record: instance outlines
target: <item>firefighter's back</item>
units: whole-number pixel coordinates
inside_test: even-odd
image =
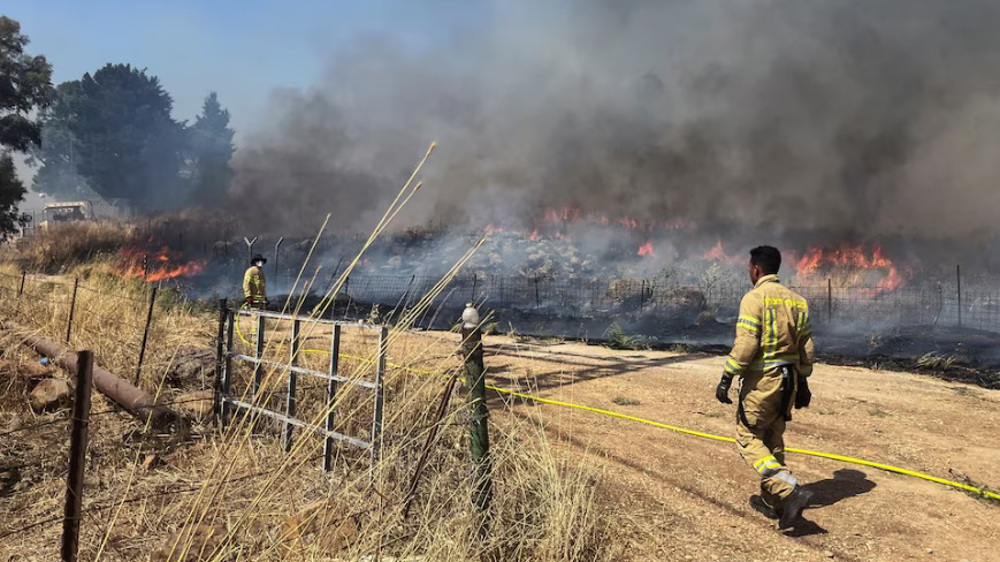
[[[808,324],[808,303],[803,297],[775,280],[762,284],[754,290],[762,304],[760,350],[764,369],[768,370],[783,364],[798,365],[800,334]]]

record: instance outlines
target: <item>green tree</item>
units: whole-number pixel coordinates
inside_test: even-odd
[[[79,148],[78,143],[70,128],[74,115],[72,109],[73,99],[79,95],[80,81],[71,81],[58,85],[55,96],[50,106],[40,114],[41,128],[41,145],[32,151],[31,164],[41,164],[33,180],[32,189],[37,192],[53,196],[60,199],[78,199],[90,197],[93,193],[86,184],[86,180],[78,174]]]
[[[44,57],[27,55],[24,50],[30,39],[21,33],[19,23],[6,17],[0,16],[0,238],[7,238],[26,223],[27,218],[18,211],[17,204],[23,200],[26,189],[16,173],[12,153],[17,152],[24,153],[41,142],[40,125],[31,118],[31,112],[45,107],[51,96],[51,67]]]
[[[184,195],[184,183],[180,174],[186,148],[185,124],[174,121],[171,116],[172,98],[161,85],[159,79],[127,64],[108,64],[92,74],[86,73],[80,81],[77,93],[69,97],[69,131],[76,140],[76,168],[92,189],[105,198],[124,198],[140,210],[164,209],[177,206]]]
[[[235,150],[233,143],[234,131],[229,127],[231,114],[220,105],[216,92],[211,92],[204,101],[202,114],[198,116],[190,130],[191,152],[193,175],[192,179],[193,187],[192,196],[196,202],[208,205],[217,204],[225,200],[232,178],[231,159]]]

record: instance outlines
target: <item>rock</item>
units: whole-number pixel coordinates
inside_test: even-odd
[[[70,387],[66,381],[58,379],[49,378],[43,380],[36,385],[29,395],[29,402],[32,410],[38,413],[57,410],[61,408],[69,406],[72,402]]]
[[[823,555],[828,558],[834,558],[835,556],[833,552],[831,551],[824,551]]]
[[[180,408],[189,413],[193,417],[198,420],[204,420],[208,419],[213,415],[214,409],[214,398],[213,391],[209,390],[186,393],[177,398],[176,403]]]

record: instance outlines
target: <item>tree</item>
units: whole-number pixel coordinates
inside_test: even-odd
[[[221,203],[226,197],[233,176],[230,162],[235,150],[233,143],[234,132],[229,126],[231,114],[220,105],[216,92],[211,92],[204,102],[202,114],[198,116],[190,131],[193,166],[193,187],[192,196],[196,202],[209,205]]]
[[[163,209],[179,204],[183,195],[183,182],[179,174],[183,160],[186,139],[184,125],[171,119],[172,99],[155,76],[148,76],[145,71],[122,64],[108,64],[94,73],[84,75],[75,94],[68,97],[69,122],[68,129],[76,141],[71,145],[77,148],[77,169],[94,191],[106,198],[124,198],[137,208],[146,210]]]
[[[24,199],[25,187],[16,174],[12,153],[17,152],[23,153],[41,142],[40,125],[30,117],[32,112],[46,106],[51,96],[51,67],[43,56],[29,56],[23,51],[30,39],[20,32],[20,23],[0,15],[0,238],[5,239],[27,223],[27,217],[19,213],[16,205]]]
[[[74,116],[72,109],[73,99],[79,95],[80,81],[71,81],[58,85],[55,91],[55,96],[50,106],[40,114],[41,130],[41,146],[33,150],[31,158],[32,163],[42,163],[32,182],[32,190],[62,199],[85,199],[93,193],[86,184],[86,180],[78,174],[77,168],[79,149],[77,140],[70,129]]]

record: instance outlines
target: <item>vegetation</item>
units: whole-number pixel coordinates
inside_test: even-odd
[[[28,37],[22,34],[19,23],[6,17],[0,16],[0,239],[5,239],[27,223],[27,217],[17,210],[18,203],[23,200],[26,189],[16,173],[12,153],[24,153],[41,142],[40,125],[32,119],[32,114],[48,104],[51,97],[51,67],[43,56],[29,56],[23,51],[29,42]]]

